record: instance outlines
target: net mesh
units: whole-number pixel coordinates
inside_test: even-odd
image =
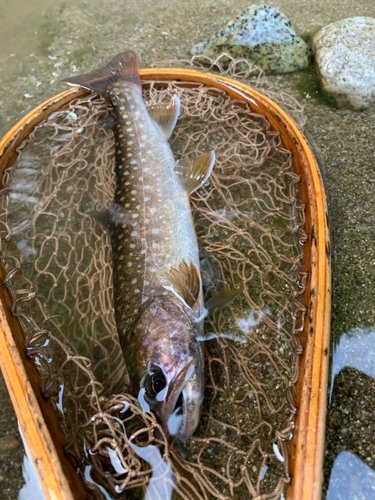
[[[301,300],[306,278],[302,270],[304,208],[298,197],[298,176],[293,172],[291,154],[282,147],[279,134],[272,131],[265,117],[251,112],[249,107],[201,84],[188,88],[178,81],[162,87],[156,82],[146,82],[143,91],[146,104],[167,101],[174,93],[181,99],[181,114],[170,143],[176,157],[192,156],[215,149],[216,165],[207,186],[192,196],[191,202],[200,251],[202,275],[206,300],[224,287],[245,289],[240,298],[205,321],[206,334],[225,333],[229,338],[219,337],[205,342],[205,390],[201,421],[193,437],[185,443],[168,440],[153,413],[143,412],[138,400],[131,395],[115,325],[112,282],[111,246],[108,233],[91,215],[112,200],[115,186],[113,133],[104,124],[110,108],[104,100],[93,95],[71,101],[67,109],[54,113],[38,125],[17,151],[17,160],[3,171],[3,189],[0,194],[1,258],[6,274],[5,283],[13,298],[12,312],[24,328],[26,353],[40,367],[43,395],[52,398],[67,441],[65,449],[94,495],[101,498],[105,489],[111,496],[142,497],[165,500],[175,490],[176,498],[190,499],[231,498],[278,499],[289,479],[288,450],[296,408],[294,390],[298,374],[299,334],[303,327],[304,307]],[[270,95],[272,91],[266,80],[249,65],[245,72],[235,60],[224,70],[218,59],[209,69],[247,80]],[[303,125],[303,111],[292,98],[278,95],[278,100]]]

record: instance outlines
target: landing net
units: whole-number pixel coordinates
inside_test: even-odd
[[[114,138],[104,123],[110,108],[104,100],[92,94],[71,102],[67,109],[52,114],[38,125],[18,150],[17,160],[4,171],[0,202],[1,258],[6,274],[5,284],[13,297],[12,311],[23,327],[27,354],[39,368],[44,396],[52,398],[67,441],[65,449],[95,497],[102,498],[104,489],[113,497],[139,498],[142,493],[153,499],[168,499],[173,488],[182,499],[279,499],[289,479],[288,448],[295,412],[295,393],[304,309],[301,299],[306,278],[302,270],[304,208],[298,196],[298,176],[293,172],[291,154],[282,147],[279,134],[271,131],[267,119],[221,92],[199,85],[187,89],[183,83],[171,82],[165,88],[152,81],[143,90],[146,103],[166,102],[175,93],[181,99],[181,114],[170,142],[176,158],[194,156],[215,149],[216,164],[208,184],[191,198],[193,213],[200,251],[202,274],[206,300],[223,288],[241,287],[245,292],[232,304],[206,320],[205,333],[229,335],[205,342],[205,393],[201,420],[195,435],[185,443],[169,442],[152,413],[144,413],[136,398],[131,396],[115,324],[113,302],[111,248],[108,232],[91,216],[112,200],[114,191]],[[234,61],[224,70],[218,58],[209,70],[243,79],[274,98],[303,125],[304,119],[301,107],[289,96],[272,94],[271,85],[249,63]]]

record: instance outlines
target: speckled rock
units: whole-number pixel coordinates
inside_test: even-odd
[[[192,49],[192,55],[202,54],[215,59],[219,54],[226,52],[236,58],[246,58],[269,73],[285,73],[305,68],[308,64],[307,45],[297,34],[287,17],[276,8],[265,5],[252,5],[246,9],[215,34],[206,40],[195,45]]]
[[[375,100],[375,18],[367,17],[353,17],[327,25],[312,38],[312,51],[314,55],[316,68],[324,93],[333,100],[338,107],[359,110],[369,107]]]

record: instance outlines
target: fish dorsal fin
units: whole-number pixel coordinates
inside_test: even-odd
[[[180,101],[177,95],[174,95],[169,103],[161,103],[153,105],[147,108],[148,112],[150,116],[156,123],[159,127],[168,141],[173,131],[177,121],[179,115],[180,109]]]
[[[101,212],[94,211],[91,214],[95,219],[107,229],[110,229],[114,225],[127,225],[132,228],[132,220],[128,212],[122,206],[117,204],[113,202],[114,203],[109,204],[108,207]]]
[[[203,186],[209,177],[212,171],[215,160],[215,152],[211,151],[210,153],[206,153],[199,156],[193,161],[192,161],[187,157],[181,159],[177,161],[174,169],[179,178],[186,189],[188,195],[192,194],[196,190]]]
[[[189,266],[184,260],[180,264],[178,270],[172,267],[167,276],[173,287],[175,293],[182,298],[185,303],[193,310],[194,310],[198,307],[202,293],[201,283],[199,271],[192,261]]]

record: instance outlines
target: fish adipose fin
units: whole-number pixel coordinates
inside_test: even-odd
[[[206,153],[199,156],[193,161],[192,161],[187,157],[181,159],[177,161],[174,169],[179,178],[186,189],[188,196],[204,185],[211,173],[215,162],[215,152],[211,151],[210,153]]]
[[[198,307],[202,293],[201,281],[199,271],[192,261],[188,266],[184,260],[180,264],[178,270],[172,267],[167,276],[172,285],[173,289],[172,291],[177,295],[193,310],[194,310]],[[168,286],[164,288],[170,289]]]
[[[156,123],[159,127],[167,140],[169,139],[175,127],[180,111],[180,101],[177,95],[174,95],[169,103],[164,103],[156,104],[147,108],[148,112],[150,116]]]
[[[107,99],[109,99],[109,91],[112,85],[119,81],[125,81],[135,84],[141,92],[141,83],[136,55],[133,51],[126,51],[116,56],[104,67],[89,73],[65,79],[63,81],[73,84],[79,85],[98,93]]]

